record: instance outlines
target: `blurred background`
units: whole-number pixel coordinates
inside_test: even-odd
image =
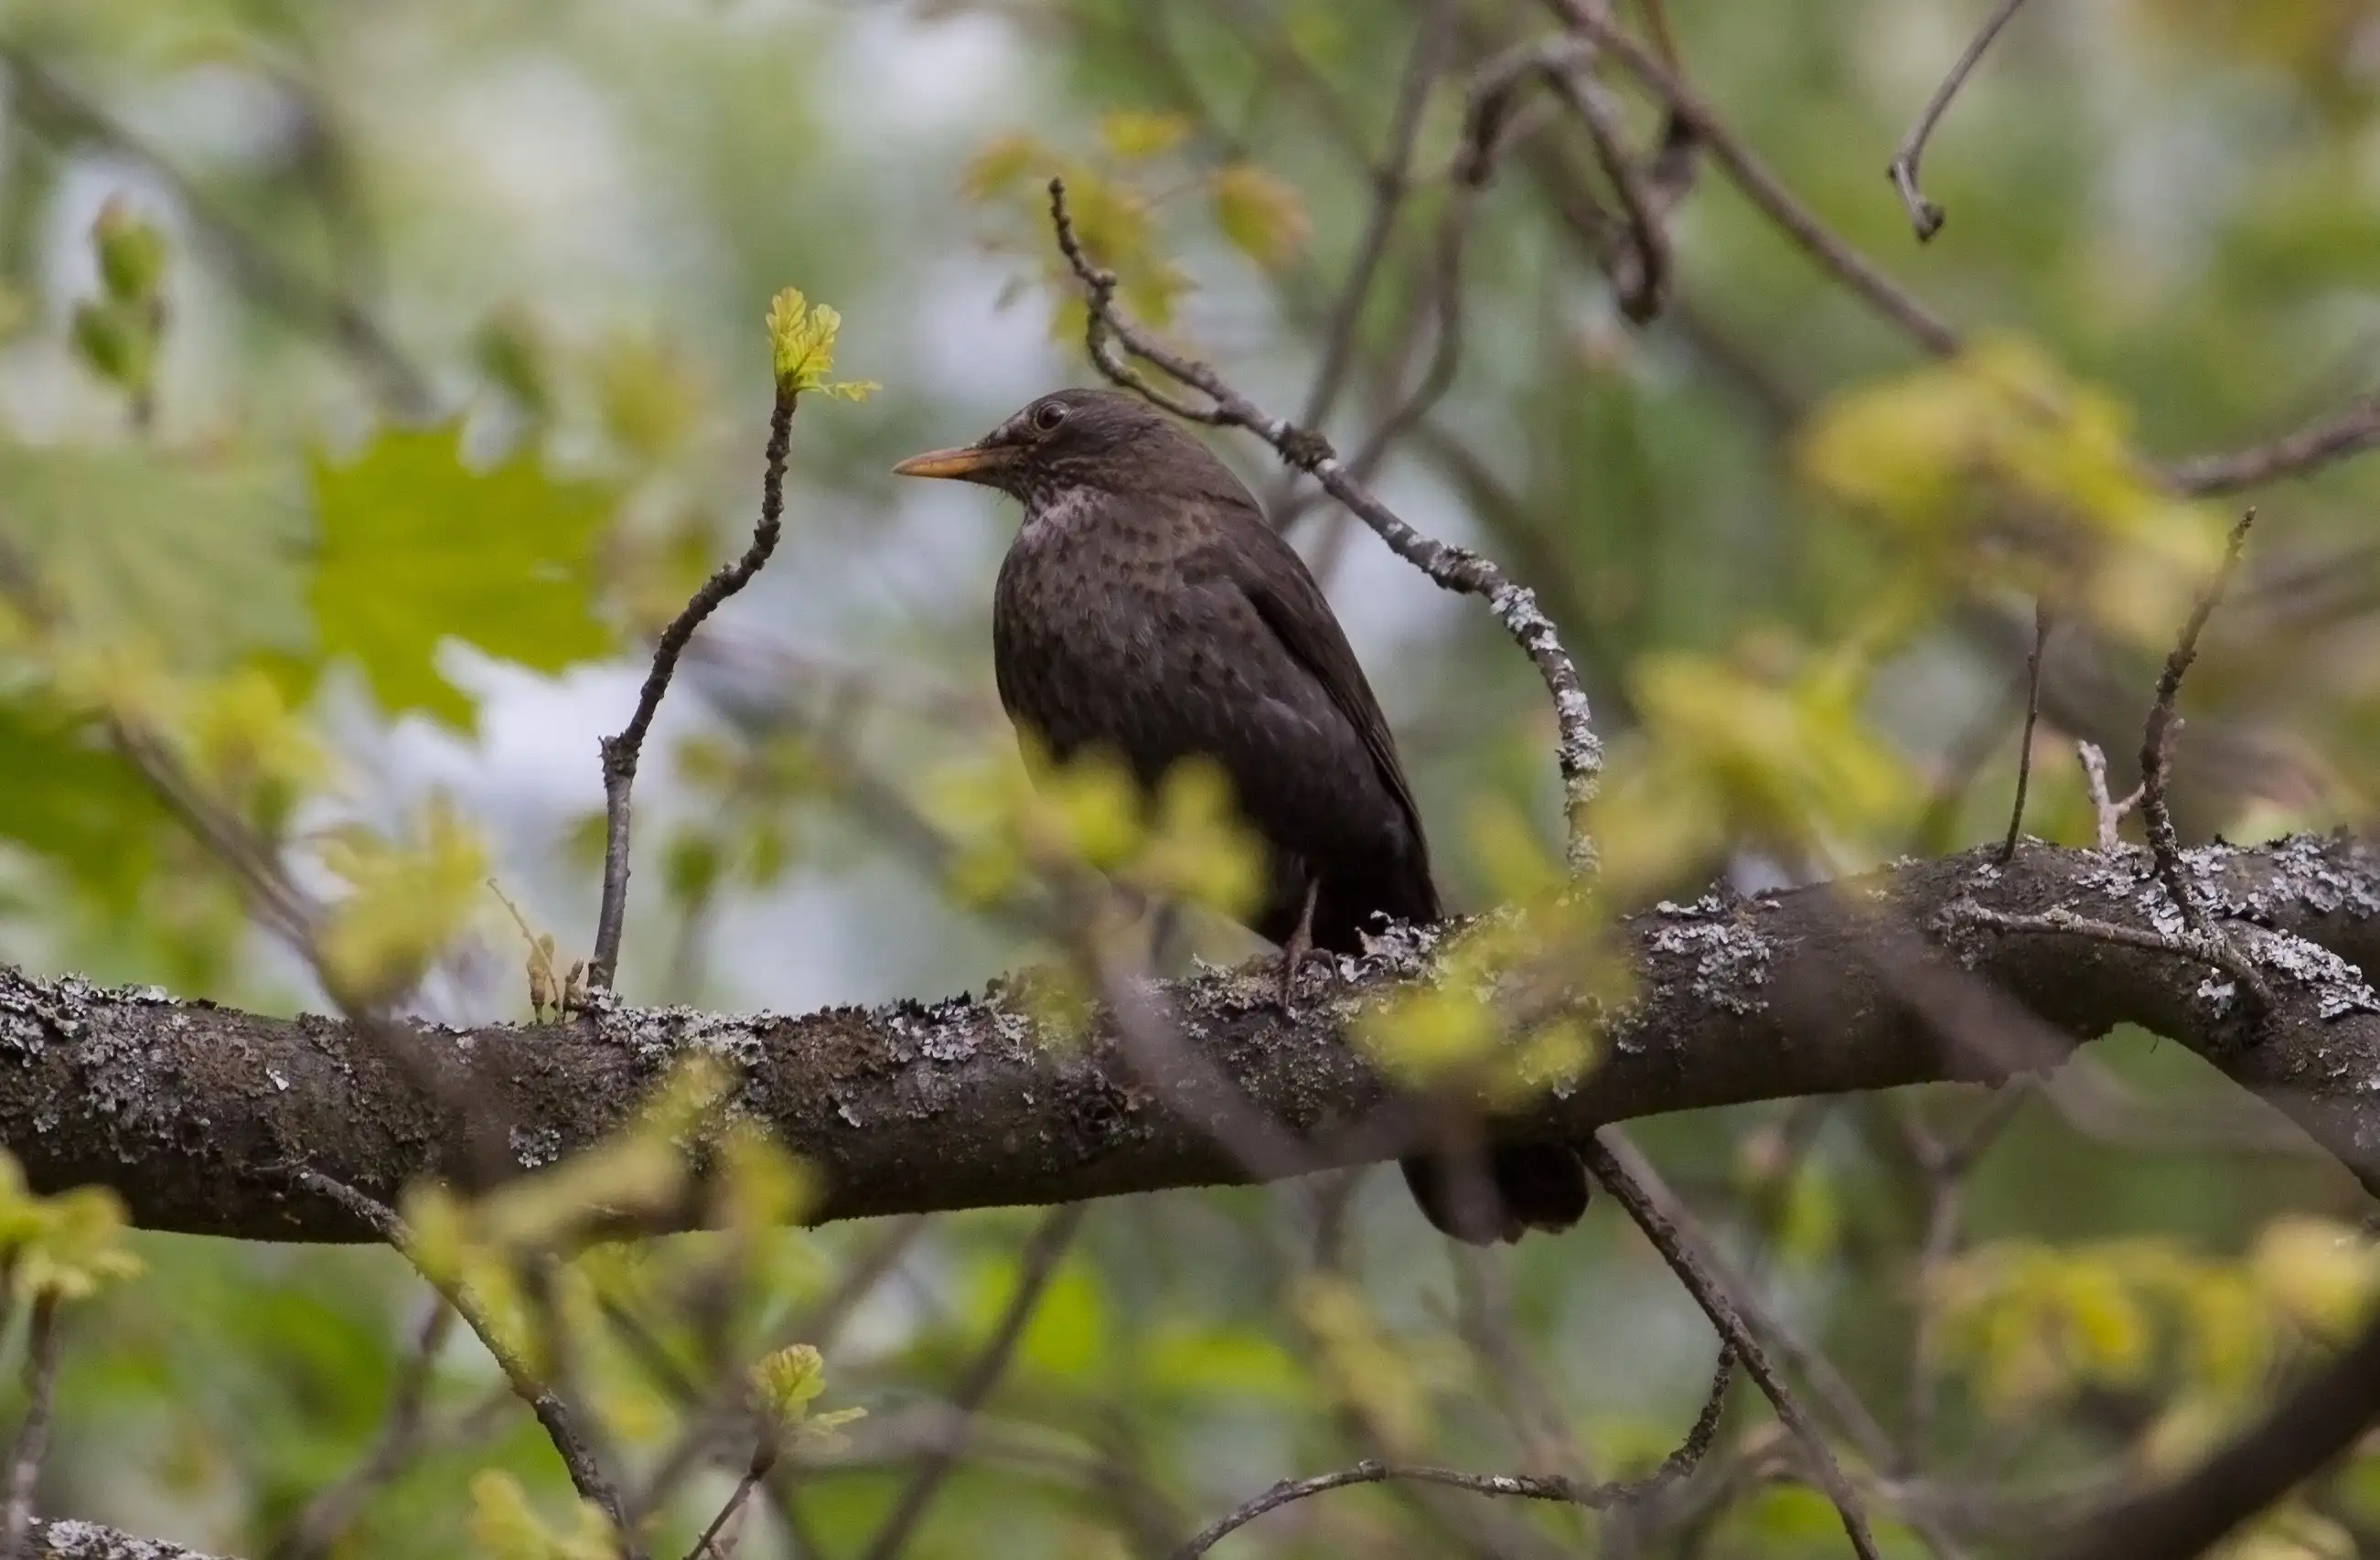
[[[1798,881],[1997,839],[2007,824],[2035,598],[2054,602],[2028,830],[2067,845],[2092,839],[2075,740],[2099,743],[2126,790],[2157,663],[2239,503],[2262,506],[2252,560],[2187,691],[2177,785],[2185,834],[2247,840],[2366,822],[2380,722],[2380,455],[2220,498],[2189,463],[2255,447],[2380,393],[2380,21],[2361,0],[2034,0],[1945,116],[1924,167],[1949,224],[1921,248],[1884,167],[1986,9],[1981,0],[1667,1],[1676,59],[1725,125],[1827,227],[1959,333],[1956,355],[1864,304],[1702,156],[1676,197],[1664,307],[1640,325],[1614,285],[1617,197],[1575,117],[1521,91],[1487,187],[1450,179],[1482,66],[1553,29],[1540,6],[1493,0],[603,0],[486,6],[459,0],[6,0],[0,10],[0,959],[288,1012],[326,998],[100,732],[137,717],[326,894],[358,881],[313,842],[415,852],[451,903],[412,1006],[455,1022],[525,1016],[519,915],[571,956],[592,941],[602,805],[595,743],[630,713],[654,633],[750,531],[770,402],[766,304],[789,284],[842,311],[837,372],[881,383],[865,402],[806,401],[795,425],[785,544],[695,644],[647,750],[622,991],[630,1000],[787,1010],[957,992],[1049,949],[956,898],[880,803],[1010,752],[989,676],[989,587],[1015,513],[982,490],[890,478],[900,455],[975,438],[1039,391],[1092,378],[1049,241],[1041,184],[1061,170],[1130,304],[1275,411],[1317,418],[1346,453],[1390,427],[1378,486],[1421,530],[1485,550],[1536,589],[1579,657],[1615,770],[1598,822],[1627,899]],[[2177,1047],[2123,1034],[2051,1089],[1758,1107],[1646,1124],[1641,1137],[1790,1324],[1821,1347],[1926,1472],[1912,1502],[2010,1554],[2079,1488],[2173,1466],[2252,1408],[2369,1284],[2370,1263],[2314,1236],[2360,1207],[2348,1179]],[[1481,1258],[1450,1250],[1380,1174],[1095,1207],[913,1555],[1151,1554],[1277,1478],[1344,1465],[1378,1441],[1463,1467],[1641,1472],[1678,1441],[1706,1387],[1712,1342],[1666,1270],[1608,1208],[1575,1235]],[[370,1442],[419,1320],[422,1291],[392,1254],[139,1237],[148,1273],[75,1316],[42,1506],[237,1554],[267,1553]],[[1455,904],[1482,909],[1556,836],[1550,719],[1534,673],[1478,604],[1443,594],[1245,440],[1219,440],[1325,581],[1400,735]],[[1029,1213],[783,1233],[745,1322],[765,1337],[880,1261],[825,1348],[831,1402],[868,1408],[847,1449],[808,1458],[745,1554],[859,1554],[1010,1291]],[[1228,1542],[1242,1554],[1841,1554],[1825,1503],[1779,1471],[1762,1409],[1744,1402],[1692,1496],[1627,1521],[1359,1491],[1305,1504]],[[551,1509],[565,1490],[532,1422],[486,1399],[493,1367],[465,1342],[437,1356],[433,1445],[346,1513],[330,1554],[466,1554],[471,1473],[503,1467]],[[2348,1468],[2255,1540],[2275,1555],[2350,1554],[2380,1525],[2378,1462]],[[627,1350],[591,1355],[588,1388],[632,1457],[672,1441],[673,1407]],[[1988,1128],[1945,1246],[1919,1149]],[[1618,68],[1583,78],[1633,149],[1656,143],[1662,117]],[[733,1456],[671,1518],[698,1525],[736,1477]]]

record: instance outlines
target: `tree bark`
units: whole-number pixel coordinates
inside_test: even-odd
[[[35,1522],[31,1530],[31,1554],[42,1560],[219,1560],[213,1556],[173,1543],[134,1536],[114,1529],[82,1521],[60,1520],[52,1522]]]
[[[522,1168],[550,1164],[623,1121],[675,1056],[704,1050],[740,1070],[738,1107],[774,1127],[823,1177],[821,1219],[1081,1199],[1252,1179],[1221,1141],[1234,1115],[1214,1094],[1227,1084],[1314,1151],[1318,1163],[1390,1158],[1408,1143],[1353,1130],[1398,1100],[1341,1034],[1358,1012],[1439,973],[1444,937],[1400,929],[1365,958],[1342,960],[1332,993],[1283,1018],[1270,971],[1208,973],[1160,990],[1196,1063],[1191,1087],[1152,1092],[1102,1012],[1086,1042],[1041,1042],[1013,984],[938,1002],[741,1016],[611,1005],[554,1026],[410,1027],[412,1052],[460,1078],[439,1088],[344,1021],[280,1018],[0,968],[0,1140],[44,1190],[96,1181],[116,1188],[143,1227],[265,1240],[370,1240],[346,1212],[292,1185],[297,1164],[388,1201],[417,1177],[463,1171],[462,1131],[446,1114],[461,1096],[495,1114]],[[2290,1116],[2369,1187],[2380,1185],[2380,1004],[2359,970],[2380,967],[2380,854],[2351,840],[2301,837],[2250,850],[2213,845],[2188,855],[2214,918],[2275,990],[2264,1014],[2226,977],[2179,953],[2069,932],[2018,932],[1973,924],[1972,911],[2035,917],[2058,909],[2153,939],[2180,925],[2144,853],[2027,847],[2005,868],[1982,853],[1900,865],[1842,883],[1747,899],[1720,893],[1628,917],[1615,933],[1635,967],[1634,1000],[1613,1014],[1585,1009],[1601,1039],[1592,1070],[1493,1121],[1503,1141],[1577,1138],[1611,1120],[1770,1098],[1873,1090],[1942,1079],[1987,1081],[2056,1063],[2068,1046],[2132,1022],[2180,1042]]]

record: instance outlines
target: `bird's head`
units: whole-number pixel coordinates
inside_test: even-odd
[[[893,466],[897,475],[969,481],[998,489],[1028,503],[1070,488],[1146,490],[1172,486],[1172,478],[1201,485],[1222,468],[1208,450],[1172,420],[1137,398],[1112,392],[1075,388],[1054,392],[1034,400],[973,444],[922,453]]]

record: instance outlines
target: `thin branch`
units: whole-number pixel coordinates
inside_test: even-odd
[[[2189,1560],[2208,1551],[2236,1528],[2280,1500],[2288,1492],[2343,1455],[2380,1417],[2380,1319],[2374,1320],[2347,1351],[2286,1398],[2263,1421],[2168,1485],[2108,1507],[2079,1525],[2070,1542],[2055,1551],[2059,1560]]]
[[[1442,67],[1454,6],[1440,0],[1428,7],[1419,22],[1391,113],[1385,152],[1372,175],[1373,200],[1356,252],[1325,327],[1322,356],[1300,417],[1305,427],[1326,426],[1344,386],[1365,309],[1412,185],[1412,166],[1431,88]]]
[[[756,1454],[751,1466],[747,1468],[727,1499],[687,1553],[685,1560],[702,1560],[707,1554],[713,1560],[727,1560],[718,1542],[722,1532],[743,1509],[757,1487],[762,1482],[774,1460],[773,1452],[764,1451]]]
[[[1954,1254],[1963,1235],[1966,1177],[2034,1092],[2024,1078],[2005,1084],[1965,1134],[1949,1143],[1934,1133],[1913,1096],[1900,1095],[1900,1124],[1912,1154],[1927,1182],[1926,1228],[1918,1256],[1906,1415],[1899,1469],[1904,1477],[1917,1474],[1934,1421],[1940,1362],[1937,1308],[1931,1302],[1940,1271]]]
[[[1695,165],[1694,151],[1698,138],[1691,126],[1674,111],[1667,116],[1662,142],[1648,169],[1640,169],[1623,147],[1619,117],[1594,83],[1549,68],[1547,81],[1585,127],[1597,159],[1618,203],[1629,246],[1608,266],[1621,313],[1633,323],[1644,324],[1658,317],[1666,304],[1670,271],[1670,249],[1664,223],[1669,211],[1690,188]]]
[[[803,1314],[781,1330],[780,1336],[788,1342],[807,1342],[825,1352],[854,1312],[896,1267],[930,1224],[930,1215],[911,1215],[889,1220],[844,1272],[832,1288]]]
[[[1706,144],[1730,178],[1799,247],[1868,305],[1935,357],[1949,357],[1961,349],[1959,333],[1828,228],[1801,202],[1675,70],[1617,27],[1603,10],[1587,0],[1545,0],[1563,21],[1613,55]]]
[[[1231,1533],[1278,1507],[1338,1489],[1366,1483],[1412,1482],[1450,1487],[1486,1496],[1553,1502],[1597,1510],[1645,1498],[1690,1476],[1706,1457],[1721,1420],[1735,1361],[1734,1352],[1723,1342],[1703,1407],[1681,1445],[1650,1474],[1637,1480],[1589,1484],[1562,1476],[1482,1474],[1436,1466],[1392,1463],[1372,1458],[1331,1473],[1280,1481],[1210,1524],[1172,1552],[1170,1560],[1197,1560]]]
[[[616,1298],[605,1297],[601,1302],[606,1316],[647,1375],[675,1400],[688,1422],[674,1445],[660,1457],[631,1509],[641,1514],[656,1511],[689,1472],[717,1450],[724,1425],[748,1426],[750,1416],[740,1382],[729,1381],[722,1389],[707,1389],[675,1360],[644,1321]],[[859,1253],[827,1294],[797,1318],[776,1331],[781,1343],[805,1342],[825,1351],[851,1312],[893,1268],[930,1220],[929,1215],[898,1217]]]
[[[1063,1254],[1080,1225],[1085,1210],[1084,1204],[1068,1204],[1050,1211],[1035,1229],[1021,1256],[1015,1288],[991,1336],[966,1372],[951,1399],[963,1422],[948,1442],[929,1452],[900,1495],[893,1509],[863,1553],[863,1560],[893,1560],[909,1540],[941,1486],[960,1461],[965,1449],[966,1422],[980,1408],[1002,1375]]]
[[[750,543],[742,556],[712,574],[662,634],[634,715],[622,732],[601,742],[606,818],[603,882],[596,940],[588,977],[591,988],[612,987],[624,928],[630,865],[630,795],[646,736],[686,644],[703,621],[729,598],[740,591],[768,561],[780,537],[792,422],[798,396],[792,385],[781,382],[775,390],[765,456],[762,505]]]
[[[1446,589],[1482,597],[1537,670],[1552,697],[1558,729],[1557,753],[1569,823],[1568,857],[1574,874],[1591,870],[1594,855],[1584,816],[1601,768],[1601,747],[1592,727],[1589,701],[1554,626],[1537,607],[1534,595],[1482,556],[1424,537],[1355,479],[1320,434],[1270,416],[1231,387],[1212,367],[1172,350],[1121,314],[1116,302],[1117,277],[1089,261],[1074,232],[1062,179],[1050,182],[1052,219],[1058,245],[1088,294],[1087,345],[1094,361],[1108,378],[1181,417],[1210,425],[1238,427],[1256,433],[1364,520],[1396,552]],[[1151,383],[1125,357],[1126,351],[1205,395],[1208,405],[1198,405]]]
[[[2223,495],[2300,475],[2380,445],[2380,393],[2361,398],[2341,412],[2270,442],[2227,455],[2199,457],[2169,466],[2165,476],[2171,486],[2183,495],[2203,497]]]
[[[2000,0],[1997,9],[1971,41],[1902,140],[1887,172],[1900,194],[1919,240],[1930,241],[1941,228],[1947,216],[1939,205],[1925,196],[1919,183],[1919,166],[1927,139],[1949,104],[1999,32],[2023,5],[2025,0]]]
[[[351,1471],[316,1494],[301,1511],[284,1538],[270,1553],[270,1560],[320,1560],[349,1528],[370,1493],[394,1477],[423,1445],[425,1412],[437,1358],[448,1337],[456,1312],[442,1299],[432,1301],[394,1385],[380,1433],[364,1457]]]
[[[1881,1560],[1860,1494],[1843,1472],[1825,1437],[1802,1409],[1704,1255],[1695,1252],[1661,1204],[1670,1199],[1655,1191],[1658,1179],[1617,1129],[1608,1129],[1578,1145],[1588,1168],[1629,1214],[1707,1316],[1726,1347],[1733,1350],[1773,1406],[1782,1425],[1803,1446],[1814,1476],[1834,1504],[1855,1554],[1863,1560]]]
[[[2013,860],[2020,841],[2033,759],[2033,747],[2040,708],[2042,667],[2052,623],[2046,597],[2036,598],[2034,636],[2027,662],[2025,705],[2019,751],[2019,766],[2010,824],[1999,859],[2004,864]]]
[[[2252,992],[2265,987],[2263,1000],[2268,1007],[2272,997],[2257,964],[2225,937],[2210,933],[2170,934],[2153,927],[2133,927],[2076,914],[2061,906],[2035,914],[2009,913],[1964,903],[1951,908],[1949,914],[1954,921],[2005,932],[2071,937],[2167,954],[2198,964],[2216,966]]]
[[[394,1210],[346,1183],[299,1165],[290,1169],[291,1178],[313,1192],[334,1201],[374,1230],[431,1284],[469,1327],[498,1365],[515,1395],[527,1404],[546,1432],[578,1494],[600,1508],[613,1524],[626,1560],[644,1560],[644,1548],[635,1538],[620,1493],[600,1466],[571,1409],[547,1387],[493,1324],[476,1294],[464,1285],[428,1271],[418,1259],[412,1231]]]
[[[26,1547],[32,1522],[32,1506],[51,1420],[60,1347],[57,1295],[45,1292],[35,1300],[30,1314],[24,1374],[27,1406],[9,1454],[5,1524],[0,1526],[0,1560],[18,1560],[28,1553]]]
[[[2141,810],[2156,874],[2171,897],[2187,928],[2203,938],[2215,936],[2206,913],[2188,878],[2166,794],[2177,697],[2182,681],[2196,656],[2199,636],[2236,570],[2257,512],[2250,508],[2232,528],[2221,564],[2194,604],[2159,677],[2153,704],[2144,727],[2140,760],[2143,778]]]

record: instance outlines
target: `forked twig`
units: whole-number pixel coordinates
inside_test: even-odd
[[[553,1445],[577,1493],[604,1512],[623,1546],[624,1560],[646,1560],[618,1489],[602,1469],[572,1409],[539,1378],[523,1356],[508,1343],[470,1288],[433,1274],[421,1266],[411,1229],[396,1212],[357,1188],[300,1165],[289,1172],[300,1185],[336,1203],[379,1234],[452,1306],[496,1362],[515,1395],[529,1407]]]
[[[1803,1447],[1814,1477],[1834,1504],[1855,1554],[1863,1560],[1880,1560],[1861,1496],[1844,1473],[1822,1433],[1803,1410],[1703,1254],[1695,1251],[1664,1210],[1649,1169],[1616,1129],[1609,1129],[1579,1145],[1587,1167],[1631,1216],[1703,1310],[1726,1346],[1734,1351],[1772,1405],[1785,1429]],[[1623,1162],[1621,1150],[1635,1164]]]
[[[2078,759],[2084,772],[2087,796],[2094,809],[2097,847],[2103,851],[2112,851],[2119,847],[2121,820],[2138,805],[2144,789],[2138,785],[2120,801],[2110,796],[2105,754],[2094,744],[2084,739],[2076,744]]]
[[[1346,1469],[1302,1479],[1282,1480],[1216,1520],[1172,1552],[1170,1560],[1199,1560],[1225,1537],[1273,1509],[1338,1489],[1365,1483],[1414,1482],[1454,1488],[1487,1496],[1552,1502],[1599,1510],[1650,1495],[1691,1475],[1706,1455],[1720,1422],[1735,1361],[1733,1350],[1723,1342],[1704,1406],[1680,1445],[1650,1474],[1636,1480],[1588,1484],[1563,1476],[1485,1474],[1430,1465],[1401,1464],[1370,1457]]]

